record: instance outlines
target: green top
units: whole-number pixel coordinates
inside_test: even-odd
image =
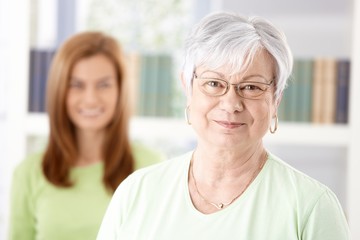
[[[188,183],[188,172],[192,152],[180,157],[146,168],[138,170],[121,183],[114,195],[107,210],[97,237],[98,240],[113,240],[117,239],[136,240],[183,240],[187,239],[208,240],[308,240],[346,240],[350,239],[348,226],[342,209],[334,193],[328,188],[317,181],[296,170],[271,154],[261,171],[241,196],[230,205],[222,210],[211,214],[204,214],[198,211],[193,205],[189,194]]]
[[[85,167],[76,167],[71,170],[70,176],[75,182],[74,186],[69,188],[63,188],[57,187],[47,181],[44,176],[41,169],[41,164],[42,154],[36,154],[29,157],[24,161],[15,169],[13,177],[11,197],[10,236],[9,240],[30,240],[34,239],[41,240],[88,240],[95,239],[104,214],[112,195],[105,187],[102,182],[103,166],[103,162],[96,163]],[[136,161],[135,168],[137,169],[158,162],[163,159],[161,155],[140,145],[134,145],[133,148]]]

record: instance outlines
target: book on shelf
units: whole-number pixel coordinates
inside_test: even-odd
[[[335,122],[338,123],[348,123],[349,92],[350,70],[350,61],[346,59],[340,59],[337,63],[337,91],[336,96],[337,94],[336,101],[336,117]]]
[[[30,112],[40,112],[41,106],[40,95],[40,91],[41,87],[40,86],[42,81],[42,72],[41,57],[41,53],[39,50],[35,49],[31,49],[30,52],[30,58],[29,65],[30,63],[29,76],[29,97],[28,104],[29,102],[28,108]]]
[[[313,79],[312,103],[312,122],[315,123],[321,123],[322,121],[322,108],[324,104],[323,101],[324,100],[323,93],[323,88],[324,82],[323,84],[324,75],[323,77],[324,71],[324,59],[320,58],[318,58],[314,60]]]
[[[171,111],[172,95],[173,89],[172,58],[170,55],[166,54],[163,54],[159,55],[159,66],[158,70],[159,72],[158,76],[157,93],[157,103],[156,101],[157,108],[156,115],[159,116],[167,117],[171,116]]]
[[[295,59],[294,64],[293,71],[291,76],[288,80],[288,85],[284,91],[281,103],[279,107],[279,116],[280,120],[284,121],[295,122],[310,122],[311,120],[312,96],[313,62],[311,59]]]
[[[321,123],[323,123],[330,124],[335,122],[336,104],[336,94],[337,76],[336,59],[332,58],[327,58],[324,60],[323,71],[324,71],[323,76],[323,85],[322,89],[323,93],[323,99],[322,103],[323,105],[321,109],[322,110],[322,114]]]
[[[138,99],[135,101],[137,102],[136,113],[138,115],[146,115],[146,102],[148,98],[146,89],[147,85],[146,78],[147,80],[147,70],[146,72],[147,66],[147,60],[148,62],[147,56],[141,55],[139,57],[139,62],[138,62],[140,66],[138,68],[140,72],[139,73],[139,78],[138,83],[140,84],[136,87],[138,94],[137,93]]]
[[[125,67],[127,67],[127,74],[126,76],[128,81],[129,91],[128,97],[130,102],[131,110],[131,114],[135,113],[136,115],[136,105],[137,107],[139,101],[138,100],[140,97],[139,93],[138,88],[140,85],[139,81],[140,77],[139,75],[140,71],[140,58],[139,54],[135,52],[130,52],[132,53],[127,53],[125,56],[125,63],[126,61]]]
[[[146,55],[147,59],[146,72],[144,81],[146,84],[146,90],[147,98],[145,101],[145,115],[148,116],[156,116],[157,107],[156,102],[158,92],[157,92],[159,81],[159,71],[158,56],[153,54]]]
[[[138,109],[137,114],[143,116],[154,116],[156,112],[156,99],[157,77],[157,58],[152,54],[141,54],[140,61],[140,80],[139,92],[140,98],[138,102]]]
[[[172,69],[173,65],[172,60],[172,55],[160,53],[154,54],[150,54],[141,54],[140,61],[139,60],[140,68],[139,66],[140,71],[139,76],[140,76],[137,96],[139,96],[137,103],[137,114],[143,116],[171,116],[171,110],[173,91],[173,76]]]
[[[286,116],[286,120],[292,122],[297,121],[297,117],[299,109],[298,106],[299,102],[298,101],[299,87],[300,89],[299,81],[298,77],[301,70],[298,65],[300,65],[298,60],[296,60],[295,62],[294,60],[293,70],[291,78],[289,79],[289,83],[288,87],[285,98],[287,99],[283,99],[286,101],[285,110]]]
[[[300,59],[302,60],[298,60],[298,67],[299,69],[297,77],[298,84],[297,99],[298,105],[298,109],[296,119],[301,122],[309,122],[311,121],[312,103],[312,84],[313,76],[312,78],[313,72],[313,61],[310,59]]]
[[[31,112],[45,112],[46,90],[46,85],[48,74],[52,59],[54,55],[55,51],[52,49],[35,49],[30,49],[29,73],[29,91],[28,110]]]
[[[316,58],[314,64],[314,79],[313,90],[312,94],[313,98],[313,104],[312,115],[313,113],[312,121],[315,123],[330,124],[335,122],[335,118],[336,88],[336,84],[337,80],[336,71],[336,59],[330,58]]]

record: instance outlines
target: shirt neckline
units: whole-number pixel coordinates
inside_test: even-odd
[[[189,191],[189,186],[188,182],[189,174],[190,163],[194,150],[186,154],[186,160],[184,166],[184,175],[183,173],[184,178],[182,179],[183,185],[183,189],[186,201],[186,204],[193,214],[203,218],[207,218],[216,217],[220,215],[226,214],[229,212],[233,212],[233,209],[237,207],[242,202],[250,195],[260,183],[262,181],[263,177],[266,173],[269,166],[269,160],[271,159],[271,155],[268,151],[268,156],[266,161],[264,165],[261,170],[252,182],[239,198],[238,198],[231,204],[227,207],[219,211],[213,213],[207,214],[203,213],[196,209],[191,199]]]

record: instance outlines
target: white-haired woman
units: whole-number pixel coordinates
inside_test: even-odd
[[[333,192],[320,183],[291,167],[265,149],[262,140],[267,131],[275,134],[277,127],[277,111],[283,90],[292,70],[292,55],[283,33],[266,20],[258,17],[248,18],[228,13],[216,13],[205,17],[193,30],[186,43],[186,54],[182,80],[187,90],[187,102],[186,113],[187,121],[197,133],[198,143],[195,150],[177,158],[136,172],[126,179],[117,190],[109,206],[98,235],[98,239],[167,239],[242,239],[246,240],[275,239],[330,239],[337,240],[349,239],[348,227],[342,208]]]

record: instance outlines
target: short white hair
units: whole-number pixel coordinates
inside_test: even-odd
[[[245,69],[250,64],[257,53],[262,50],[266,50],[273,59],[275,64],[275,87],[275,99],[278,99],[285,87],[288,79],[291,74],[293,63],[293,57],[285,37],[284,33],[267,20],[263,18],[254,16],[252,17],[244,17],[232,13],[223,12],[219,13],[212,13],[202,19],[194,28],[188,37],[185,44],[185,59],[183,67],[183,76],[189,92],[192,88],[192,82],[193,76],[196,66],[205,65],[214,69],[224,66],[233,74]]]

